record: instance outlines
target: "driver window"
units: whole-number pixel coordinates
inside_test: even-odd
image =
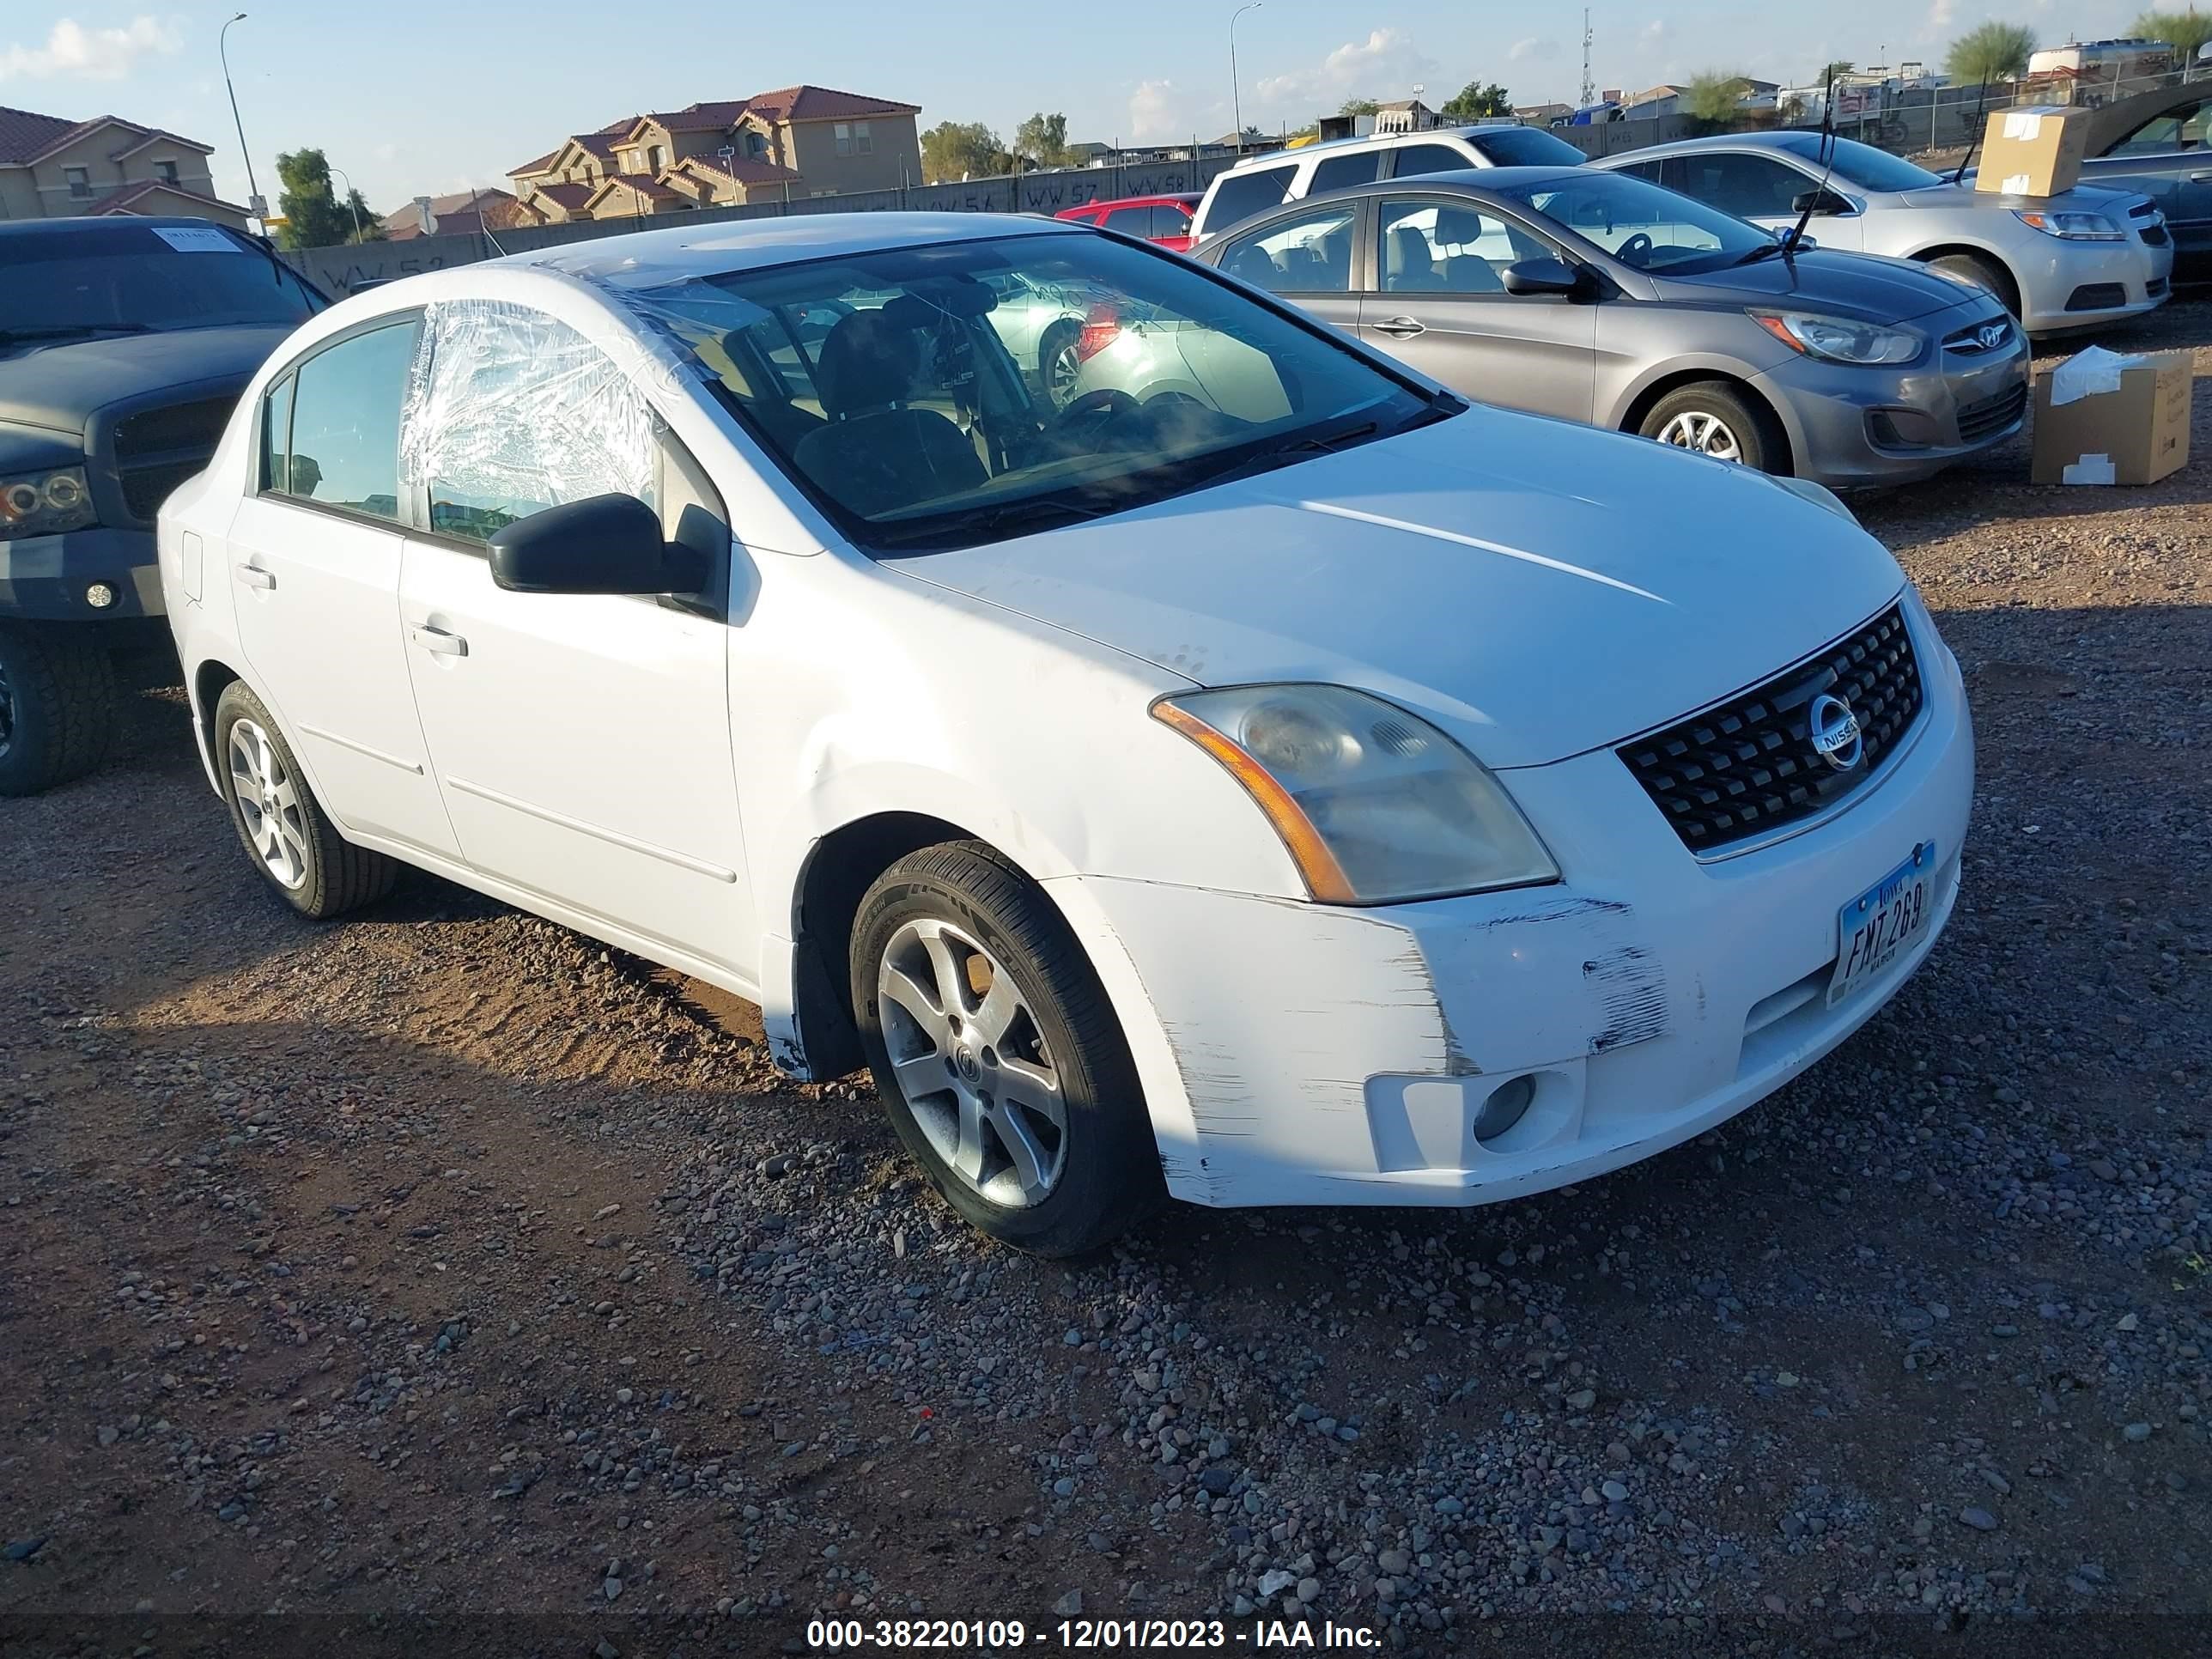
[[[1400,199],[1384,201],[1379,219],[1383,291],[1507,296],[1502,273],[1522,259],[1557,256],[1558,250],[1513,222],[1463,203]]]
[[[1650,264],[1655,248],[1709,252],[1721,246],[1721,237],[1705,227],[1674,218],[1622,217],[1620,199],[1614,191],[1595,188],[1585,190],[1569,185],[1553,191],[1535,193],[1526,198],[1536,213],[1567,227],[1626,264],[1642,268]],[[1646,212],[1664,204],[1666,198],[1639,191],[1632,198]]]
[[[1349,293],[1352,235],[1357,208],[1340,204],[1272,223],[1229,244],[1220,259],[1220,268],[1273,292],[1303,294]]]
[[[1678,185],[1671,177],[1666,182],[1697,199],[1743,219],[1794,216],[1791,203],[1797,195],[1814,188],[1814,181],[1785,164],[1756,154],[1723,153],[1681,156],[1684,178]]]
[[[2106,154],[2117,156],[2143,155],[2202,149],[2206,144],[2208,126],[2212,126],[2212,100],[2208,100],[2168,112],[2152,119]]]

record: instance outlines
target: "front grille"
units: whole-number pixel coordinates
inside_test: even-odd
[[[1899,609],[1893,606],[1862,629],[1752,689],[1667,728],[1621,746],[1617,753],[1690,850],[1701,855],[1814,817],[1865,785],[1909,730],[1923,705],[1922,682],[1909,634]],[[1858,720],[1863,748],[1856,766],[1840,770],[1814,748],[1810,733],[1810,704],[1824,691],[1843,699]]]
[[[1942,344],[1945,350],[1959,356],[1978,356],[2002,349],[2011,344],[2013,338],[2012,325],[2008,317],[1997,316],[1984,319],[1957,330],[1945,337]],[[1984,329],[1995,327],[1999,331],[1985,342],[1981,337]]]
[[[237,400],[234,394],[135,411],[115,422],[112,439],[113,458],[125,511],[140,524],[151,524],[161,505],[179,483],[206,467]]]
[[[2028,395],[2026,386],[2016,386],[2007,392],[1964,406],[1958,412],[1958,425],[1960,441],[1972,442],[2000,431],[2019,421],[2027,405]]]
[[[2127,303],[2124,285],[2117,282],[2086,284],[2077,287],[2069,297],[2065,308],[2069,313],[2117,308]]]
[[[206,466],[206,458],[164,462],[127,468],[119,473],[125,506],[133,519],[148,524],[154,520],[162,503],[179,485]]]

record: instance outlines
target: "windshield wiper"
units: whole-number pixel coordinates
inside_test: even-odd
[[[1745,266],[1783,252],[1787,244],[1778,240],[1755,247],[1731,263],[1737,267]]]
[[[10,343],[33,340],[64,338],[100,332],[139,333],[155,331],[149,325],[136,322],[91,323],[88,322],[0,330],[0,343]]]
[[[1095,506],[1062,497],[1042,496],[999,504],[972,507],[907,521],[896,520],[877,527],[872,538],[878,545],[889,548],[944,541],[949,544],[969,538],[980,542],[1045,528],[1055,523],[1078,522],[1096,519],[1118,509],[1109,506]]]

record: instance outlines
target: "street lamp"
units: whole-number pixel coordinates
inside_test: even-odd
[[[244,21],[247,15],[240,11],[222,25],[218,36],[219,51],[236,131],[249,181],[249,211],[252,216],[262,221],[265,230],[265,205],[259,194],[243,131],[227,58],[227,33],[228,27],[239,21]]]
[[[1232,14],[1229,31],[1232,78],[1232,106],[1236,128],[1236,148],[1240,155],[1243,146],[1243,127],[1241,117],[1241,87],[1238,81],[1235,40],[1236,21],[1246,11],[1261,9],[1265,0],[1249,0],[1249,3],[1241,6]]]
[[[354,191],[349,177],[343,169],[330,165],[327,170],[337,174],[343,184],[347,192],[347,205],[353,221],[355,245],[359,246],[362,240],[358,210],[354,202]]]

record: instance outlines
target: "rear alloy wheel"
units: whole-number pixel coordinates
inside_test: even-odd
[[[328,919],[384,896],[393,885],[399,868],[391,859],[347,842],[324,813],[286,740],[260,700],[241,682],[232,682],[219,696],[215,714],[217,769],[239,838],[260,874],[293,908],[314,920]]]
[[[1763,471],[1782,471],[1786,447],[1773,416],[1729,386],[1715,380],[1682,387],[1661,398],[1646,415],[1639,428],[1643,435],[1720,460],[1744,465]]]
[[[896,1130],[948,1201],[976,1227],[1015,1247],[1045,1256],[1076,1255],[1097,1248],[1149,1214],[1164,1195],[1157,1150],[1132,1060],[1102,987],[1062,917],[1035,884],[988,846],[962,841],[925,848],[894,864],[864,896],[853,928],[850,963],[853,1003],[876,1086]]]

